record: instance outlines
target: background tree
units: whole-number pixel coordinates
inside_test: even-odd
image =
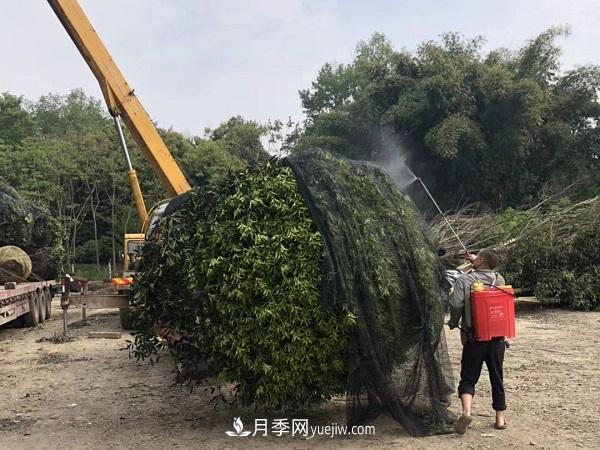
[[[600,114],[598,95],[600,72],[597,66],[587,66],[560,73],[560,48],[556,44],[557,38],[569,35],[566,27],[555,27],[544,32],[516,52],[496,49],[484,56],[481,51],[482,38],[466,39],[455,33],[442,34],[441,42],[427,41],[414,53],[395,51],[382,34],[375,34],[369,41],[358,44],[353,62],[346,65],[324,65],[309,89],[299,92],[307,117],[304,130],[291,136],[289,144],[295,152],[314,146],[322,147],[356,159],[385,160],[395,156],[407,158],[409,166],[424,179],[445,208],[456,207],[459,202],[479,202],[493,208],[524,205],[535,200],[541,190],[557,191],[576,180],[580,181],[579,194],[583,196],[598,192],[600,168],[597,122]]]
[[[103,266],[112,261],[114,265],[122,245],[122,234],[139,230],[122,155],[115,133],[113,122],[100,101],[88,96],[82,90],[75,90],[66,95],[45,95],[35,102],[29,103],[22,98],[6,93],[0,96],[0,179],[17,189],[26,199],[47,210],[57,219],[66,237],[64,244],[67,267],[71,263],[87,263]],[[172,129],[159,129],[160,134],[192,185],[212,181],[230,171],[240,170],[246,165],[256,164],[269,158],[260,141],[267,132],[266,126],[235,116],[212,131],[208,131],[206,137],[187,137]],[[147,205],[151,207],[165,197],[163,188],[127,132],[126,138]]]
[[[24,102],[23,97],[17,97],[5,92],[0,95],[0,144],[12,145],[33,134],[34,132],[34,123],[31,116],[26,109]]]

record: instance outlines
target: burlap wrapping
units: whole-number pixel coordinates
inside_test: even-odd
[[[0,283],[13,282],[21,282],[26,280],[32,272],[32,265],[30,257],[21,248],[14,246],[5,246],[0,248]]]

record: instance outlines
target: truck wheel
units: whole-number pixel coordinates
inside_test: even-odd
[[[50,319],[51,315],[52,295],[49,289],[45,287],[44,291],[45,303],[45,319],[48,320]]]
[[[128,308],[122,308],[119,310],[120,314],[120,319],[121,327],[126,330],[128,330],[132,329],[132,322],[130,314],[130,309]]]
[[[24,320],[25,326],[30,327],[34,327],[38,325],[39,321],[39,301],[37,293],[29,293],[29,312],[24,315]]]
[[[39,310],[38,317],[39,323],[44,323],[45,321],[46,308],[45,301],[45,296],[43,292],[43,290],[37,290],[36,294],[38,298],[38,306]]]

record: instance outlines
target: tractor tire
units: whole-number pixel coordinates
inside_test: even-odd
[[[44,291],[45,305],[45,319],[48,320],[50,319],[51,315],[52,299],[52,295],[49,289],[45,287]]]
[[[36,294],[38,298],[38,306],[39,310],[38,317],[39,323],[44,323],[46,318],[46,299],[43,290],[37,290]]]
[[[121,308],[120,310],[119,308],[120,318],[120,322],[121,326],[124,330],[128,330],[132,329],[132,322],[130,314],[130,309],[128,308]]]
[[[37,293],[33,293],[29,295],[29,312],[24,315],[24,323],[26,327],[36,327],[39,323],[39,299]]]

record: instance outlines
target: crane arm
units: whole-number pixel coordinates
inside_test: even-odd
[[[116,119],[119,115],[127,127],[165,189],[170,197],[188,192],[191,188],[184,175],[164,143],[152,121],[114,61],[79,4],[77,0],[47,0],[97,79],[110,112]],[[136,193],[134,189],[134,198]]]

